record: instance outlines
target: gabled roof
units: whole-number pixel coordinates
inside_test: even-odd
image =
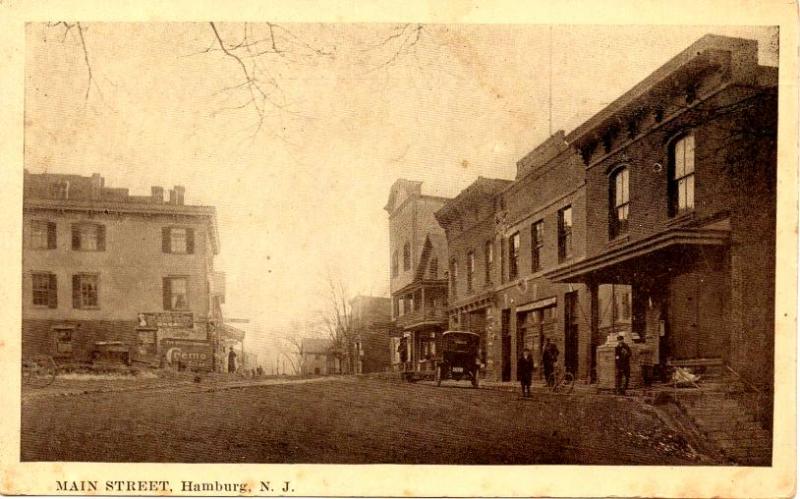
[[[439,233],[428,233],[426,236],[422,252],[415,270],[415,281],[418,280],[424,279],[432,256],[437,256],[435,250],[437,248],[445,248],[447,243],[445,236]]]
[[[303,338],[301,344],[302,353],[305,354],[309,353],[320,354],[328,354],[332,346],[331,340],[324,338]]]

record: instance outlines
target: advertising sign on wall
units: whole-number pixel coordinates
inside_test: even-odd
[[[213,354],[211,345],[205,341],[177,339],[173,338],[162,339],[161,346],[165,361],[168,366],[176,369],[181,368],[192,370],[212,371],[213,367]]]
[[[195,327],[193,313],[191,312],[159,312],[155,313],[142,313],[138,314],[139,327],[157,328],[159,332],[159,338],[174,338],[198,340],[203,340],[207,339],[207,334],[205,326]]]

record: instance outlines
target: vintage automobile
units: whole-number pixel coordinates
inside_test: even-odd
[[[435,380],[438,386],[444,380],[452,379],[458,381],[464,378],[469,379],[474,387],[479,387],[479,371],[481,362],[480,355],[480,336],[475,333],[464,331],[446,331],[442,334],[440,354],[437,358],[437,363],[435,371]]]

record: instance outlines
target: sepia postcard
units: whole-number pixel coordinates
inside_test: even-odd
[[[796,486],[796,368],[798,174],[797,4],[790,1],[569,2],[417,1],[403,5],[385,2],[27,2],[0,0],[2,209],[3,301],[0,491],[5,495],[355,497],[792,497]]]

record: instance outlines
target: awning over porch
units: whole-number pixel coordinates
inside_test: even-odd
[[[647,238],[610,249],[596,256],[558,267],[545,273],[545,277],[554,282],[584,282],[592,280],[597,275],[615,268],[621,268],[645,257],[674,250],[679,251],[688,247],[700,248],[705,247],[723,247],[728,245],[730,232],[725,230],[706,228],[674,228],[656,234]]]

